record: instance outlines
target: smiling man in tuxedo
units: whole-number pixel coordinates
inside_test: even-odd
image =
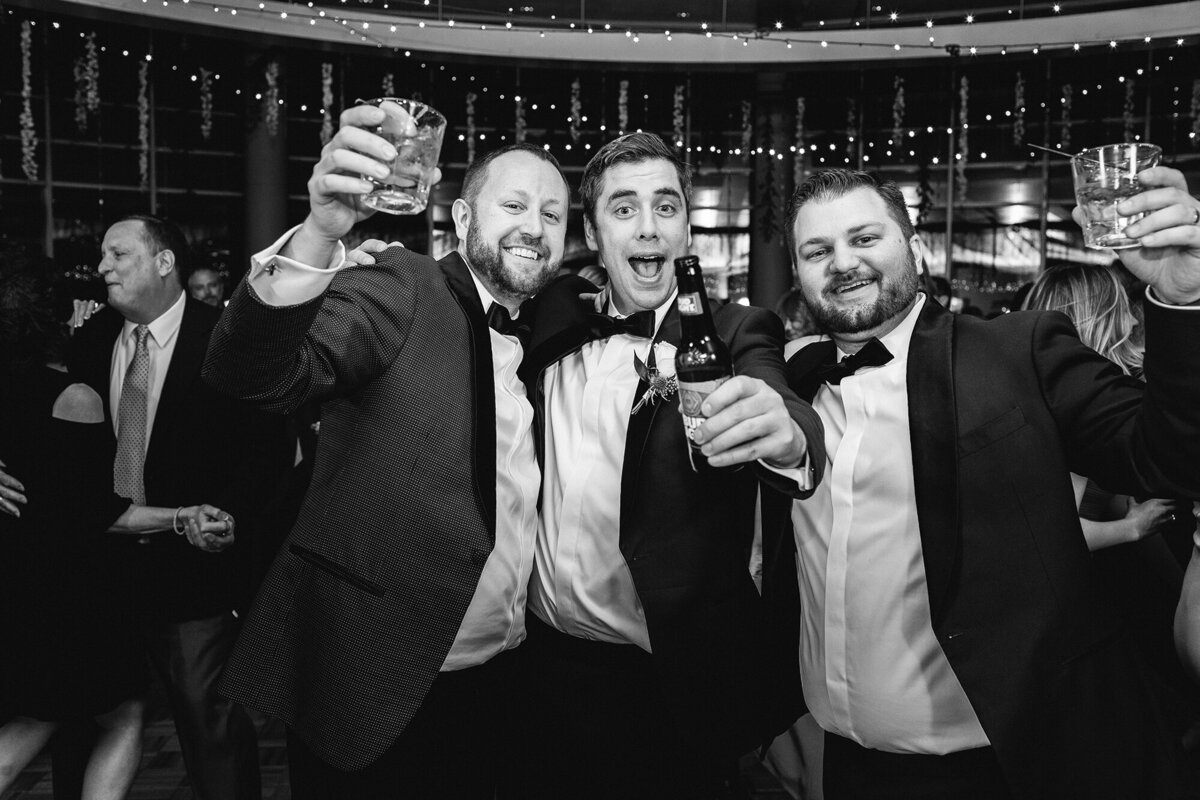
[[[374,186],[361,175],[387,176],[396,153],[392,145],[370,131],[384,113],[372,105],[344,111],[340,130],[325,148],[309,182],[310,215],[254,260],[248,279],[236,290],[213,339],[204,376],[221,390],[285,414],[307,402],[321,402],[321,427],[311,484],[298,518],[260,591],[227,671],[223,691],[287,723],[292,792],[297,799],[391,800],[397,796],[492,799],[500,775],[511,766],[519,709],[513,680],[517,647],[525,634],[525,595],[532,568],[540,474],[531,433],[533,411],[516,371],[524,349],[513,320],[521,304],[553,276],[563,256],[569,189],[554,157],[536,146],[514,145],[491,153],[470,166],[452,210],[460,247],[438,262],[396,246],[376,255],[369,264],[345,265],[341,237],[371,212],[361,199]]]
[[[800,397],[811,398],[824,423],[828,478],[809,499],[792,504],[790,526],[764,511],[765,546],[799,555],[773,562],[801,586],[798,644],[805,702],[825,733],[824,788],[828,800],[889,797],[951,798],[1174,797],[1181,795],[1178,733],[1166,716],[1167,703],[1101,593],[1080,528],[1069,473],[1087,474],[1112,491],[1142,496],[1198,496],[1200,449],[1200,247],[1200,213],[1179,172],[1159,167],[1139,176],[1147,191],[1123,202],[1121,213],[1149,212],[1128,231],[1142,247],[1119,252],[1127,268],[1148,282],[1146,388],[1081,343],[1064,314],[1023,312],[988,321],[951,314],[918,292],[919,242],[898,186],[868,173],[834,170],[814,175],[796,190],[788,209],[789,245],[808,307],[827,334],[789,344],[788,379]]]

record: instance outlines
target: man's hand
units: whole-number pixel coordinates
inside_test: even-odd
[[[707,418],[697,431],[697,442],[703,445],[701,449],[712,467],[725,467],[761,459],[773,467],[792,468],[800,464],[807,450],[807,443],[799,427],[791,417],[780,395],[763,381],[745,376],[735,376],[724,383],[703,402],[702,411]]]
[[[0,511],[18,518],[21,516],[19,505],[27,504],[27,499],[24,493],[25,489],[22,483],[4,471],[5,463],[0,460]]]
[[[1138,180],[1146,190],[1117,204],[1117,212],[1124,215],[1143,213],[1148,215],[1125,229],[1125,234],[1139,241],[1140,247],[1118,250],[1117,254],[1123,263],[1133,274],[1153,287],[1157,297],[1165,303],[1183,305],[1200,301],[1200,202],[1189,195],[1185,177],[1177,170],[1165,167],[1156,167],[1139,173]],[[1082,226],[1084,219],[1080,208],[1073,211],[1074,220]]]
[[[378,239],[367,239],[354,249],[348,252],[346,256],[347,263],[363,266],[375,265],[373,254],[381,252],[392,247],[403,247],[403,243],[397,242],[386,243]]]
[[[320,266],[327,265],[337,243],[358,222],[370,216],[375,211],[362,203],[362,197],[374,188],[374,184],[362,177],[367,174],[382,180],[391,174],[390,164],[397,155],[396,147],[366,128],[377,128],[385,119],[394,122],[383,109],[371,105],[360,105],[346,110],[341,114],[339,131],[325,146],[308,182],[310,212],[301,227],[279,254],[306,264]],[[441,180],[441,170],[435,168],[431,177],[431,186]],[[410,118],[406,121],[410,134],[415,135],[415,126]]]
[[[186,536],[192,545],[205,552],[218,553],[232,545],[235,540],[235,523],[232,515],[208,504],[186,507],[179,512],[178,517],[184,525]]]
[[[95,313],[104,308],[104,304],[89,300],[74,299],[72,316],[69,323],[72,330],[80,327]]]

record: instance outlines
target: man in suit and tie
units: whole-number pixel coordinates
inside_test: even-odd
[[[534,575],[530,587],[525,669],[530,695],[529,795],[548,798],[718,797],[735,759],[775,734],[798,716],[794,652],[773,651],[769,623],[748,569],[759,477],[766,474],[798,495],[809,492],[824,462],[819,425],[811,408],[787,390],[783,371],[781,323],[771,312],[729,303],[714,313],[716,329],[732,350],[735,376],[709,396],[700,441],[713,471],[693,473],[676,397],[649,395],[634,362],[654,360],[667,371],[681,337],[673,259],[688,254],[691,185],[688,170],[655,134],[629,134],[603,146],[585,168],[581,190],[586,238],[611,280],[598,299],[578,297],[595,287],[581,279],[558,281],[530,303],[533,334],[522,370],[542,421],[543,485]],[[769,472],[768,466],[791,472],[787,478]]]
[[[360,200],[374,186],[360,175],[387,176],[396,149],[369,131],[384,115],[377,107],[348,109],[309,181],[311,211],[305,222],[255,258],[248,279],[236,290],[214,336],[204,377],[221,390],[286,414],[308,401],[321,402],[321,427],[311,485],[294,527],[264,583],[227,671],[223,691],[287,723],[293,797],[315,800],[446,797],[492,799],[499,774],[510,766],[521,713],[514,685],[515,648],[525,637],[525,593],[532,567],[540,475],[531,431],[533,411],[517,372],[524,348],[511,322],[522,302],[552,277],[563,256],[570,189],[554,157],[539,147],[514,144],[473,163],[452,210],[460,247],[439,262],[396,246],[375,256],[372,264],[346,265],[340,238],[371,211]]]
[[[1150,213],[1126,230],[1142,246],[1119,252],[1127,268],[1149,283],[1145,388],[1081,343],[1065,315],[1021,312],[989,321],[953,315],[917,291],[921,250],[898,186],[867,173],[838,169],[814,175],[796,190],[788,209],[789,245],[806,302],[827,334],[789,345],[788,380],[801,397],[811,398],[825,425],[828,479],[804,502],[789,503],[792,525],[775,527],[764,510],[764,536],[778,533],[777,580],[798,579],[801,592],[796,624],[805,702],[825,733],[825,798],[1116,798],[1181,796],[1179,740],[1162,693],[1100,591],[1077,517],[1069,472],[1088,474],[1111,491],[1144,496],[1195,496],[1200,487],[1200,353],[1195,346],[1200,332],[1200,213],[1179,172],[1159,167],[1139,176],[1146,191],[1121,203],[1121,214]]]
[[[75,332],[68,357],[70,372],[100,393],[119,440],[114,463],[114,490],[135,504],[175,507],[208,500],[230,513],[239,543],[226,548],[214,540],[211,552],[202,552],[181,536],[120,537],[114,586],[133,595],[147,652],[167,692],[190,781],[198,797],[213,800],[260,797],[256,733],[243,708],[217,695],[216,685],[239,627],[234,608],[245,566],[240,562],[257,513],[255,482],[272,479],[283,466],[282,428],[267,417],[217,396],[200,381],[200,368],[218,310],[187,297],[181,275],[187,269],[188,245],[182,232],[172,223],[150,216],[132,216],[112,225],[105,234],[99,272],[107,285],[108,305]]]

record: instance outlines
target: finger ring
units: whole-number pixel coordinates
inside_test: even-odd
[[[1194,225],[1200,225],[1200,208],[1194,206],[1192,210],[1193,211],[1194,219],[1192,223]]]

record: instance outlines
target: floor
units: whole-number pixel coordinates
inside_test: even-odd
[[[173,724],[161,702],[152,695],[149,703],[141,768],[132,790],[128,796],[129,800],[193,800],[194,795],[189,786]],[[253,714],[259,733],[259,749],[264,800],[291,800],[291,791],[288,780],[284,729],[281,723]],[[52,788],[49,755],[43,752],[19,777],[10,791],[3,795],[0,800],[52,800]],[[754,758],[748,757],[742,763],[743,792],[731,800],[788,800],[788,796],[770,774]]]

